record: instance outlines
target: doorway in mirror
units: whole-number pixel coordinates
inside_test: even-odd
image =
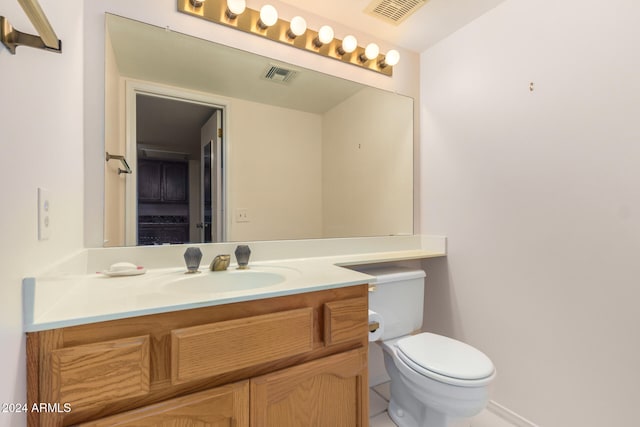
[[[223,159],[224,150],[222,137],[223,109],[219,107],[149,92],[135,94],[135,123],[130,124],[135,128],[136,188],[137,195],[135,201],[136,219],[134,237],[137,245],[150,245],[217,242],[224,240],[223,214],[224,210]]]

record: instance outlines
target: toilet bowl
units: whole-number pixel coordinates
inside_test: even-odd
[[[488,386],[495,375],[495,370],[490,360],[481,352],[463,343],[443,336],[426,333],[384,341],[383,346],[385,367],[391,379],[391,398],[388,410],[389,415],[399,427],[447,427],[451,421],[472,417],[481,411],[486,405],[489,399]]]
[[[423,313],[424,271],[395,267],[374,268],[366,267],[358,270],[375,277],[376,290],[369,295],[369,308],[379,314],[384,320],[384,332],[381,338],[385,367],[390,378],[391,396],[388,409],[389,416],[400,427],[449,427],[453,421],[469,418],[480,412],[486,405],[489,399],[489,385],[496,375],[496,371],[490,359],[482,352],[469,345],[447,337],[426,332],[415,334],[411,333],[421,327]]]

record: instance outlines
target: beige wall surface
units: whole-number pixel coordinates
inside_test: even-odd
[[[105,114],[104,139],[105,151],[113,155],[125,155],[125,133],[123,120],[125,115],[124,90],[114,53],[109,38],[106,38],[105,55]],[[108,161],[104,169],[105,189],[105,205],[111,208],[104,210],[104,243],[106,247],[116,247],[125,245],[125,183],[126,175],[119,174],[118,171],[122,166],[121,162],[116,160]]]
[[[390,93],[364,89],[324,114],[322,155],[323,171],[323,237],[375,236],[411,234],[413,230],[413,169],[412,100],[408,98],[399,98]],[[379,126],[369,127],[369,123],[385,123],[384,127]]]
[[[229,115],[228,156],[229,170],[228,212],[229,224],[228,241],[265,240],[283,240],[302,237],[311,238],[322,237],[321,172],[322,116],[308,113],[240,100],[233,100]],[[236,217],[238,209],[246,210],[249,222],[237,222]],[[241,118],[252,117],[251,123],[247,123]],[[268,128],[270,132],[262,132]]]
[[[425,328],[462,339],[488,353],[498,368],[493,400],[544,427],[568,427],[630,426],[637,424],[637,404],[640,398],[640,339],[638,335],[640,290],[640,192],[640,121],[640,56],[638,52],[640,3],[622,0],[605,2],[571,0],[530,2],[510,0],[422,54],[422,135],[421,180],[423,189],[422,226],[428,233],[448,235],[448,259],[428,261]]]

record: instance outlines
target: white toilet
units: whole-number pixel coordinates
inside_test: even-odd
[[[393,421],[400,427],[450,427],[453,422],[471,417],[480,412],[488,403],[488,386],[497,373],[490,359],[480,351],[460,341],[430,333],[410,334],[421,328],[423,317],[424,283],[425,271],[398,267],[362,267],[357,270],[376,277],[375,290],[369,294],[369,308],[383,317],[384,329],[381,338],[384,356],[384,364],[391,381],[391,399],[389,403],[388,412]]]

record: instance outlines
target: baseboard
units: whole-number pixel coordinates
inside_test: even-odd
[[[488,404],[486,409],[490,412],[503,419],[511,424],[515,427],[539,427],[538,425],[522,417],[516,413],[501,405],[494,401],[490,401]]]

